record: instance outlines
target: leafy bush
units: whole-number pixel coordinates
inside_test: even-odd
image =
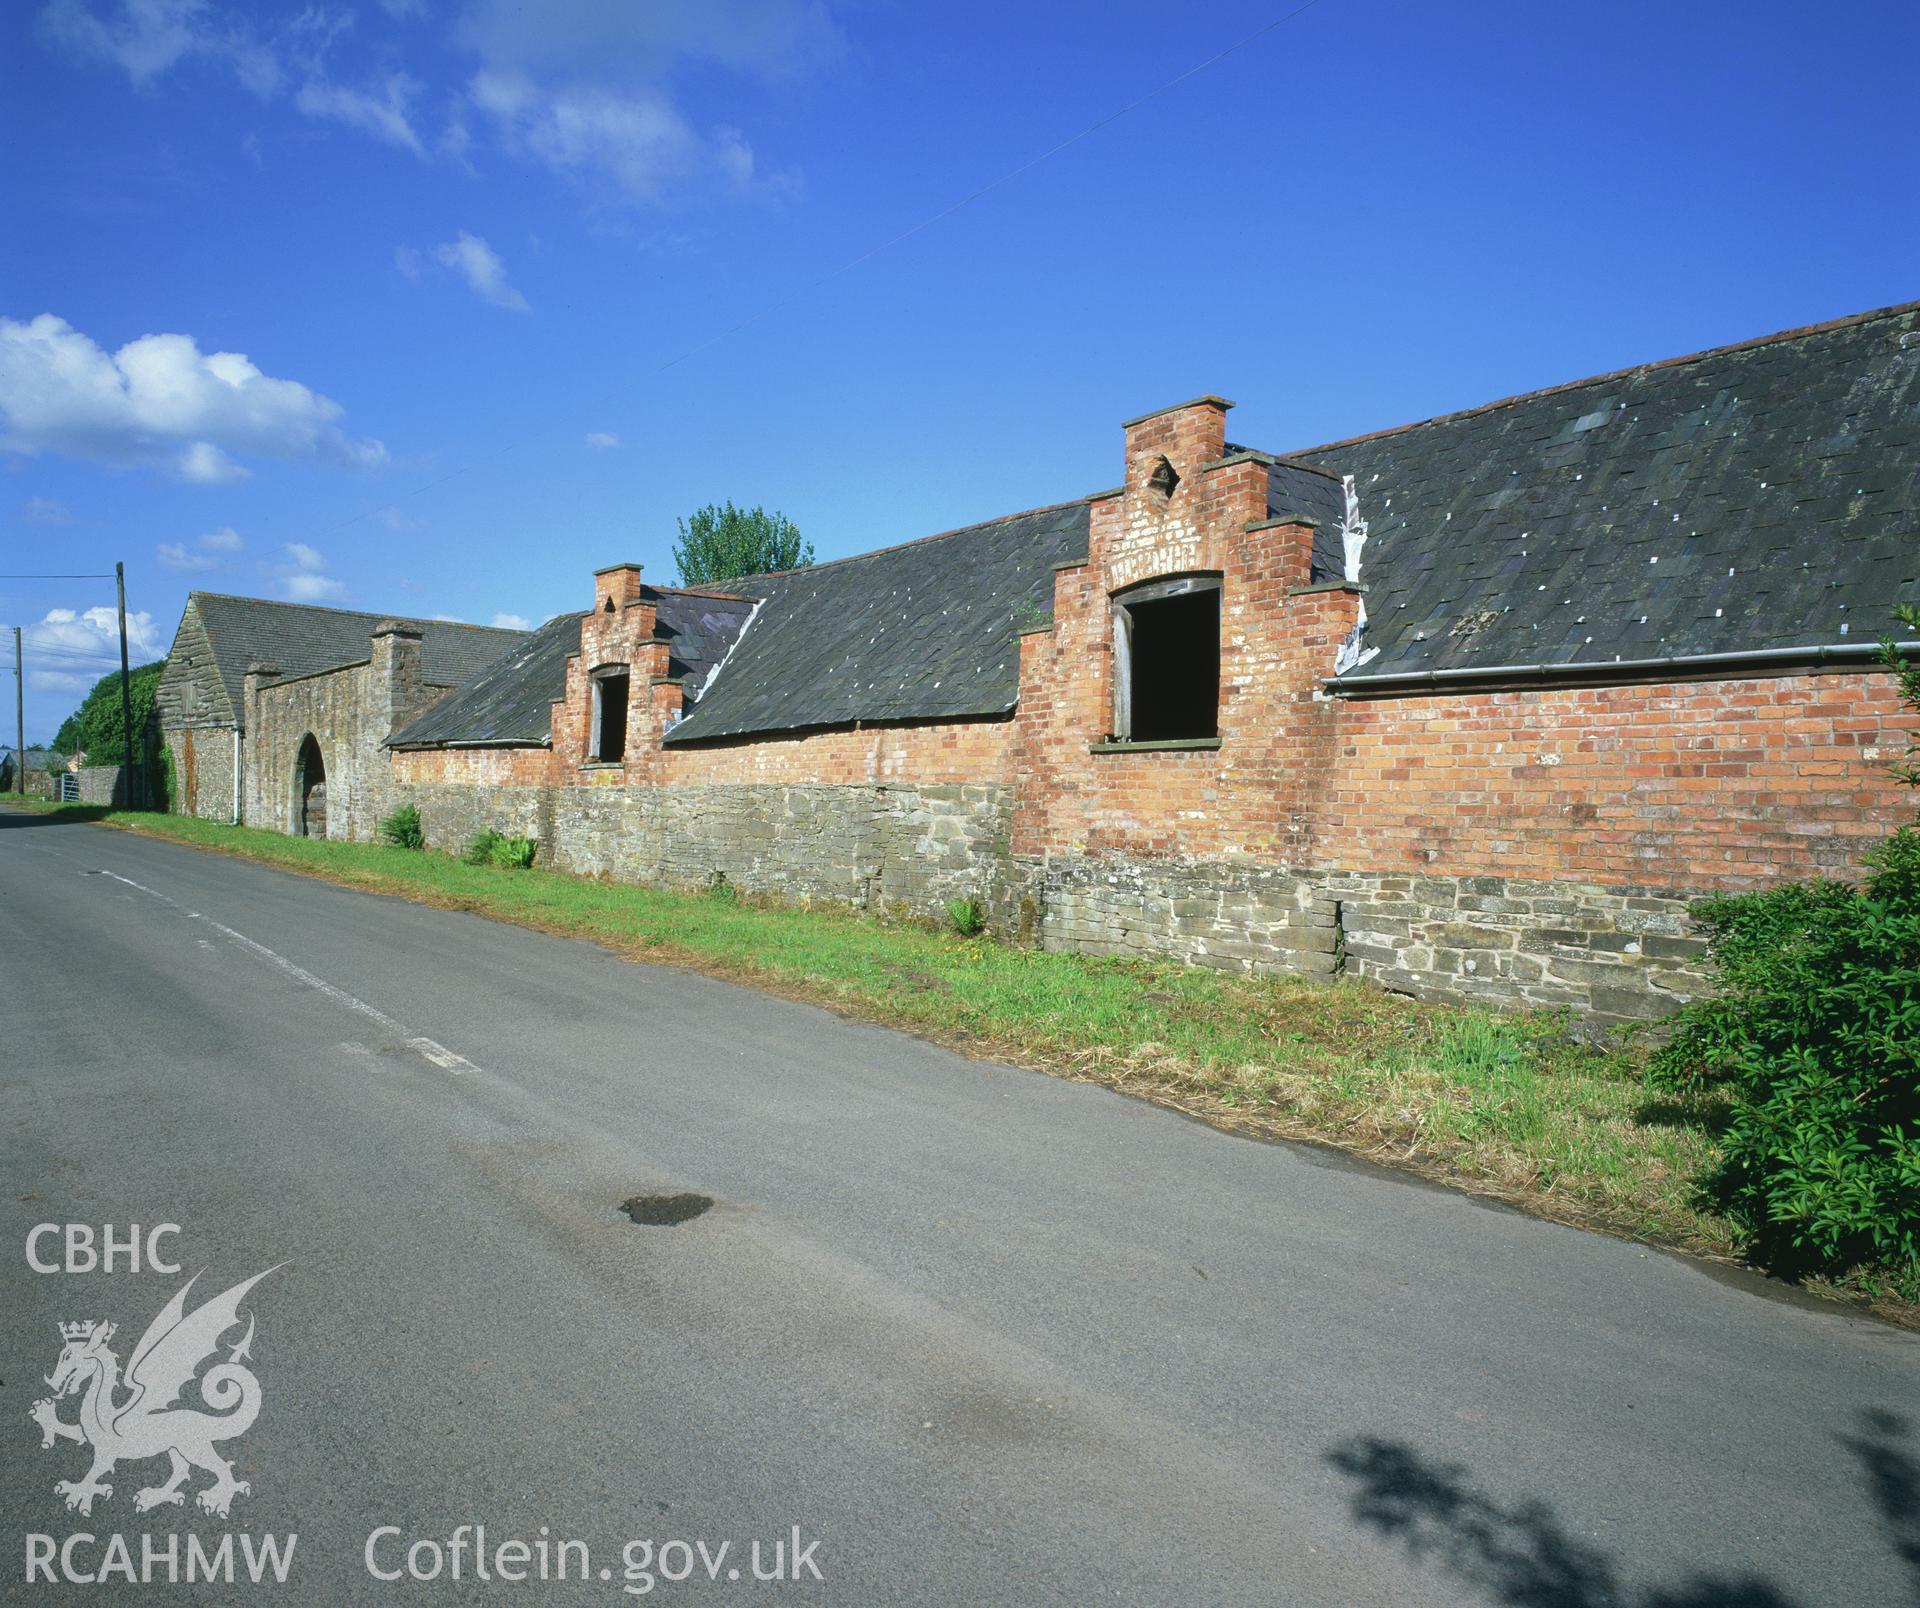
[[[955,898],[947,902],[946,909],[951,927],[962,936],[971,937],[978,935],[985,928],[985,910],[978,901],[964,898]]]
[[[1920,1300],[1920,830],[1908,825],[1865,857],[1871,874],[1864,886],[1822,879],[1702,902],[1693,913],[1706,934],[1723,992],[1683,1010],[1674,1036],[1649,1064],[1655,1086],[1722,1089],[1729,1096],[1729,1120],[1717,1163],[1702,1191],[1743,1229],[1756,1256],[1782,1272],[1850,1275],[1871,1285],[1886,1277],[1906,1300]],[[1920,670],[1887,639],[1881,653],[1908,708],[1920,712]],[[1907,785],[1920,786],[1919,743],[1912,743],[1893,774]],[[1920,608],[1903,604],[1893,611],[1903,626],[1920,630]]]
[[[738,898],[737,888],[727,879],[724,873],[716,873],[706,891],[708,896],[721,903],[736,903]]]
[[[529,837],[505,835],[490,827],[477,832],[470,840],[461,858],[469,865],[487,865],[510,869],[524,869],[531,866],[537,849],[537,841]]]
[[[536,840],[530,837],[513,835],[497,835],[492,850],[491,860],[494,865],[509,869],[526,869],[532,866],[537,847]]]
[[[382,841],[407,849],[420,850],[425,846],[423,828],[417,807],[410,803],[400,806],[380,821],[377,830]]]
[[[1668,1086],[1724,1087],[1732,1101],[1718,1165],[1704,1182],[1707,1195],[1739,1224],[1762,1261],[1786,1273],[1867,1271],[1889,1275],[1909,1298],[1920,1298],[1920,832],[1907,827],[1869,857],[1874,870],[1865,887],[1822,880],[1706,902],[1696,907],[1724,992],[1686,1008],[1674,1038],[1652,1059],[1651,1078]]]

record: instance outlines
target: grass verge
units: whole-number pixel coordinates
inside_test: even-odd
[[[1599,1050],[1574,1040],[1563,1017],[1418,1003],[1353,982],[1329,984],[1221,973],[1182,964],[1046,953],[848,913],[759,903],[723,886],[720,896],[599,881],[541,870],[507,870],[385,845],[318,841],[174,816],[36,803],[27,809],[161,837],[338,883],[602,943],[640,960],[677,964],[904,1029],[972,1053],[1102,1084],[1248,1134],[1315,1141],[1561,1221],[1729,1262],[1740,1260],[1733,1226],[1699,1202],[1693,1184],[1712,1157],[1717,1104],[1649,1098],[1633,1049]],[[1914,1310],[1881,1300],[1874,1309],[1911,1322]]]

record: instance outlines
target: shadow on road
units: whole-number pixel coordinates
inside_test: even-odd
[[[1860,1463],[1890,1546],[1910,1572],[1916,1601],[1920,1601],[1920,1465],[1901,1443],[1912,1433],[1908,1419],[1900,1413],[1881,1410],[1861,1413],[1859,1433],[1837,1437]]]
[[[1504,1503],[1476,1486],[1464,1466],[1432,1459],[1403,1442],[1363,1436],[1340,1444],[1325,1455],[1335,1469],[1355,1482],[1350,1505],[1359,1524],[1404,1547],[1414,1559],[1444,1571],[1494,1602],[1520,1608],[1799,1608],[1799,1601],[1759,1574],[1699,1576],[1669,1585],[1628,1586],[1616,1561],[1593,1544],[1571,1534],[1550,1506],[1537,1500]],[[1904,1416],[1884,1410],[1861,1413],[1858,1432],[1837,1437],[1861,1466],[1867,1493],[1894,1550],[1920,1584],[1920,1467],[1903,1443],[1911,1431]]]
[[[41,812],[15,809],[0,803],[0,830],[29,827],[84,824],[99,821],[114,812],[106,806],[68,805],[54,811]]]

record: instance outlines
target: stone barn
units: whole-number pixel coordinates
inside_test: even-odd
[[[177,811],[311,835],[371,835],[360,801],[383,786],[388,769],[383,743],[394,726],[465,682],[522,638],[520,633],[446,622],[409,619],[195,591],[190,594],[155,695],[156,717],[174,764]],[[265,687],[279,689],[265,699],[260,721],[252,704]],[[376,641],[375,631],[385,625],[393,633]]]
[[[418,804],[433,844],[454,847],[481,825],[531,834],[557,868],[937,915],[948,898],[979,899],[1002,929],[1062,950],[1174,955],[1207,966],[1324,976],[1345,970],[1419,996],[1558,1006],[1617,1020],[1663,1015],[1702,986],[1687,905],[1702,893],[1859,868],[1861,851],[1914,808],[1888,772],[1910,726],[1876,650],[1897,602],[1920,602],[1920,303],[1556,387],[1352,440],[1271,453],[1230,441],[1227,402],[1211,395],[1127,421],[1116,487],[852,558],[694,593],[649,587],[634,564],[597,573],[590,608],[559,617],[388,737],[390,798]]]

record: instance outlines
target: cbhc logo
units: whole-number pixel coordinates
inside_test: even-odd
[[[114,1224],[102,1225],[98,1236],[93,1225],[82,1223],[41,1223],[28,1232],[25,1255],[31,1268],[38,1273],[140,1272],[143,1265],[150,1271],[171,1274],[181,1271],[179,1264],[162,1261],[159,1246],[163,1237],[179,1235],[180,1225],[167,1222],[148,1229],[143,1240],[140,1224],[129,1224],[124,1237],[117,1237]],[[40,1247],[44,1240],[58,1235],[64,1260],[50,1262],[41,1260]],[[124,1260],[125,1268],[116,1268],[116,1260]]]

